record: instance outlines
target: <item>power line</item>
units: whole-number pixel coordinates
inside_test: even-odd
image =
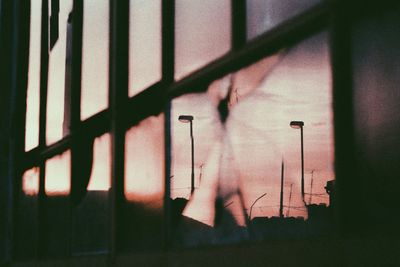
[[[323,195],[327,195],[327,193],[304,193],[307,195],[318,196],[319,194],[319,196]]]
[[[313,183],[313,177],[315,169],[314,171],[314,168],[311,172],[311,183],[310,188],[309,201],[309,205],[312,201],[312,199],[313,193],[312,195]]]

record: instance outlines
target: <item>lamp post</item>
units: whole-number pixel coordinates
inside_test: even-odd
[[[253,203],[250,208],[249,217],[248,218],[250,222],[251,218],[252,209],[256,202],[262,198],[267,194],[265,193],[263,194],[256,199]]]
[[[190,129],[191,147],[191,194],[193,194],[194,190],[194,146],[193,127],[193,121],[194,117],[191,115],[180,115],[178,119],[180,122],[185,123],[190,123]]]
[[[304,202],[304,153],[303,134],[303,130],[304,122],[302,121],[291,121],[290,123],[290,127],[294,129],[300,129],[301,135],[301,192],[303,200]]]

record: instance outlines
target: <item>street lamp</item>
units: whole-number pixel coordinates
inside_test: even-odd
[[[263,194],[256,199],[253,203],[250,208],[249,217],[248,218],[250,222],[251,218],[252,209],[256,202],[262,198],[267,194],[265,193]]]
[[[301,176],[301,191],[303,200],[304,202],[304,153],[303,134],[303,130],[304,122],[302,121],[291,121],[290,123],[290,127],[294,129],[300,129],[301,133]]]
[[[190,128],[191,146],[191,194],[193,194],[194,190],[194,147],[193,128],[193,121],[194,117],[191,115],[180,115],[178,119],[180,122],[185,123],[190,123]]]

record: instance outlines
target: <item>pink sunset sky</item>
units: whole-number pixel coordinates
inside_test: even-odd
[[[188,198],[190,194],[190,150],[189,125],[178,122],[178,116],[182,114],[194,115],[195,163],[196,191],[183,214],[212,225],[214,201],[218,195],[222,195],[239,222],[243,222],[244,215],[238,197],[228,195],[238,189],[242,192],[247,213],[254,200],[266,193],[253,207],[252,216],[277,216],[279,209],[280,175],[282,158],[285,164],[284,204],[288,206],[290,187],[292,191],[290,216],[307,216],[300,195],[300,131],[289,127],[290,120],[304,120],[305,184],[306,194],[311,191],[311,178],[313,178],[312,203],[327,203],[328,199],[324,188],[326,181],[334,179],[331,73],[326,33],[321,33],[287,49],[212,83],[207,93],[186,95],[173,100],[171,113],[172,163],[171,196]],[[231,33],[230,0],[190,2],[177,0],[176,9],[176,54],[175,79],[179,79],[230,51]],[[164,158],[163,129],[164,116],[149,118],[127,131],[125,149],[125,194],[128,200],[149,203],[159,203],[153,207],[158,209],[164,193]],[[81,120],[85,119],[108,107],[109,1],[84,0]],[[130,1],[130,50],[129,97],[161,79],[161,0],[147,1]],[[72,7],[72,0],[61,0],[60,5],[60,38],[49,55],[46,142],[50,145],[63,137],[66,34],[66,22]],[[33,1],[32,6],[26,132],[26,151],[38,145],[39,106],[40,31],[41,1]],[[88,190],[108,190],[110,186],[110,134],[105,134],[95,140],[93,168]],[[68,194],[70,190],[70,151],[48,160],[46,164],[46,193],[50,195]],[[216,107],[219,100],[223,98],[231,81],[234,88],[230,101],[230,113],[225,126],[220,121]],[[26,172],[23,178],[23,189],[26,194],[38,194],[38,169],[33,169]],[[306,195],[307,204],[310,196]]]

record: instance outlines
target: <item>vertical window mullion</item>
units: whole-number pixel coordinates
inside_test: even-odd
[[[111,175],[112,179],[111,184],[111,192],[110,203],[111,207],[110,224],[110,241],[109,245],[111,258],[115,258],[119,244],[119,238],[123,233],[120,232],[118,227],[119,223],[122,219],[120,215],[124,199],[124,145],[125,135],[123,121],[124,105],[127,101],[128,97],[128,64],[129,26],[129,0],[111,0],[110,13],[110,50],[109,59],[110,65],[109,72],[109,104],[111,115]]]
[[[70,81],[71,83],[71,102],[69,107],[67,106],[70,110],[70,124],[72,133],[80,122],[81,104],[80,106],[81,98],[81,74],[82,52],[82,36],[83,14],[83,5],[82,1],[74,1],[73,11],[72,32],[73,37],[72,38],[72,60],[71,64],[72,68]]]
[[[42,4],[41,41],[41,54],[40,87],[39,127],[39,151],[45,149],[46,145],[46,125],[47,103],[47,88],[48,66],[49,55],[48,44],[48,0],[43,0]],[[38,245],[38,258],[42,258],[45,256],[43,252],[44,251],[46,230],[45,223],[46,201],[44,184],[45,184],[44,177],[45,179],[45,167],[44,160],[40,158],[40,162],[39,166],[40,168],[39,181],[39,198],[38,213],[39,218],[38,222],[39,226]]]
[[[232,0],[231,3],[231,8],[232,16],[231,14],[232,25],[231,30],[232,38],[231,36],[232,44],[232,50],[237,50],[241,48],[245,45],[247,32],[246,31],[247,28],[246,23],[246,0]]]
[[[65,98],[64,115],[64,135],[70,131],[72,134],[79,125],[80,121],[80,110],[81,92],[80,94],[81,77],[82,33],[82,21],[83,5],[82,1],[74,1],[73,8],[72,18],[69,18],[67,33],[67,57]],[[71,42],[68,38],[72,38]]]
[[[8,134],[5,139],[8,143],[7,156],[8,160],[7,165],[7,171],[9,177],[5,179],[10,179],[7,187],[13,191],[8,193],[9,199],[6,217],[9,216],[8,224],[12,222],[13,227],[10,225],[11,234],[7,237],[7,241],[13,242],[15,239],[15,231],[19,229],[14,227],[17,218],[16,213],[19,207],[18,198],[22,188],[22,170],[21,165],[25,144],[25,136],[24,132],[25,126],[26,102],[28,82],[27,78],[29,57],[29,33],[30,27],[29,16],[30,8],[29,3],[23,3],[16,1],[13,6],[13,17],[12,40],[13,42],[11,51],[11,73],[10,94],[7,100],[10,102],[5,105],[9,105],[8,111],[9,117],[7,121],[9,129]],[[15,251],[9,250],[11,253]],[[23,90],[18,89],[23,88]]]
[[[355,172],[356,161],[354,153],[355,149],[353,111],[353,97],[351,61],[351,38],[349,25],[351,22],[348,6],[344,4],[337,4],[333,10],[331,17],[331,34],[330,38],[331,48],[333,100],[335,151],[335,168],[337,183],[337,202],[338,211],[336,212],[339,216],[339,226],[344,233],[348,233],[360,228],[361,221],[357,218],[363,218],[365,215],[359,214],[360,210],[351,209],[347,204],[355,199],[360,199],[358,187],[361,182]]]
[[[68,22],[73,24],[67,27],[72,27],[72,35],[70,37],[67,29],[67,53],[66,80],[65,95],[64,118],[64,133],[69,133],[70,137],[71,147],[82,137],[79,131],[81,121],[80,120],[81,86],[81,77],[82,49],[82,39],[83,17],[83,1],[73,1],[73,6],[72,21]],[[73,172],[73,159],[70,166],[71,170],[71,191],[75,190],[75,184],[80,182],[75,180],[80,177],[74,177]],[[72,149],[72,155],[71,159],[75,158],[75,153],[80,153]],[[68,37],[72,38],[72,43],[68,44]],[[71,45],[69,52],[72,54],[68,55],[68,45]],[[68,67],[68,60],[70,65]]]
[[[13,34],[12,26],[14,25],[13,20],[13,6],[14,2],[8,1],[2,1],[1,5],[0,38],[0,54],[2,61],[2,66],[0,69],[0,83],[1,87],[0,96],[0,125],[5,128],[0,132],[1,144],[0,154],[2,158],[7,159],[0,161],[1,166],[0,173],[0,211],[2,215],[0,226],[0,234],[2,237],[0,240],[0,264],[10,261],[12,257],[11,253],[12,241],[11,231],[13,230],[13,225],[10,217],[13,211],[12,194],[9,189],[12,187],[12,180],[9,176],[9,169],[10,164],[8,156],[10,153],[10,147],[6,145],[11,137],[11,133],[9,125],[11,120],[10,115],[10,108],[12,104],[11,97],[11,85],[12,83],[11,76],[13,65],[12,56],[11,52],[13,48],[13,42],[11,42]]]
[[[40,109],[39,132],[39,143],[40,151],[46,147],[46,122],[47,100],[47,87],[48,65],[49,54],[48,49],[48,0],[44,0],[42,3],[42,27],[41,32],[42,30],[41,47],[41,59],[40,82]]]
[[[175,74],[174,72],[175,68],[175,0],[169,1],[162,1],[162,85],[166,88],[173,83]],[[165,230],[165,243],[167,249],[172,241],[171,230],[171,221],[170,192],[171,161],[171,136],[170,127],[171,123],[170,112],[170,103],[168,102],[165,108],[165,120],[164,124],[165,140],[165,184],[164,205],[165,223],[166,221]]]
[[[45,185],[45,165],[42,161],[39,165],[39,197],[38,214],[39,218],[38,223],[39,227],[38,232],[39,232],[38,237],[38,250],[37,255],[38,259],[46,258],[45,257],[44,252],[46,236],[45,217],[46,219],[46,206]]]
[[[81,74],[82,52],[82,39],[83,17],[83,2],[74,0],[73,3],[72,12],[69,16],[67,24],[66,55],[66,66],[64,110],[64,123],[63,136],[70,134],[71,154],[70,171],[71,175],[70,179],[71,191],[69,206],[70,210],[69,225],[69,238],[70,244],[69,253],[70,257],[73,253],[73,242],[74,232],[73,223],[76,216],[73,201],[77,186],[81,184],[81,183],[75,179],[83,178],[79,176],[74,177],[74,169],[76,168],[74,158],[79,151],[75,151],[73,143],[74,144],[80,136],[80,135],[76,133],[80,125],[80,121],[81,85]],[[68,39],[72,37],[72,41]]]
[[[175,0],[170,1],[163,1],[162,4],[162,80],[164,85],[168,85],[173,83],[174,79],[175,51]]]

